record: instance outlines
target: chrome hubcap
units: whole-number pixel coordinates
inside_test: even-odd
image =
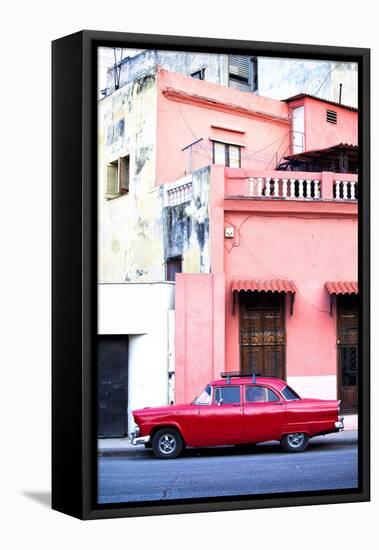
[[[167,455],[172,453],[175,451],[177,443],[176,444],[176,439],[170,434],[164,434],[159,438],[158,442],[158,446],[161,453]]]
[[[304,440],[304,434],[300,433],[295,433],[287,436],[287,439],[290,446],[294,448],[298,448],[299,447],[303,444]]]

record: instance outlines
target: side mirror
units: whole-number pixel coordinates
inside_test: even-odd
[[[217,402],[217,405],[220,406],[222,405],[224,401],[223,400],[221,397]]]

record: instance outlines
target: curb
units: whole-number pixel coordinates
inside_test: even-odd
[[[130,443],[130,439],[124,442],[120,442],[120,446],[112,447],[98,448],[97,455],[99,457],[123,457],[123,456],[127,457],[132,455],[139,456],[145,455],[152,449],[147,449],[142,445],[137,445],[135,446]],[[340,434],[350,434],[350,432],[358,432],[354,427],[343,430]],[[204,450],[209,447],[203,447]],[[336,435],[335,433],[330,435]]]

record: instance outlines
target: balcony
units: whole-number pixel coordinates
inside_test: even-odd
[[[192,176],[190,175],[182,178],[164,186],[164,206],[176,206],[182,204],[191,200],[193,196]]]
[[[349,174],[326,172],[264,171],[251,171],[240,169],[226,169],[225,198],[235,198],[264,200],[321,201],[356,202],[358,198],[358,174]]]

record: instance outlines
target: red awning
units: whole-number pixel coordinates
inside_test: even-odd
[[[293,281],[283,280],[233,280],[231,287],[233,293],[242,291],[263,292],[269,292],[290,293],[295,294],[297,289]]]
[[[325,282],[325,286],[331,296],[332,294],[339,295],[349,294],[348,295],[354,294],[358,294],[358,283],[354,281],[352,282],[340,281],[335,282]]]
[[[232,305],[232,313],[234,316],[235,302],[236,294],[242,291],[260,292],[285,293],[289,293],[291,296],[291,314],[292,316],[295,294],[297,289],[293,281],[283,280],[233,280],[231,286],[233,298]]]

